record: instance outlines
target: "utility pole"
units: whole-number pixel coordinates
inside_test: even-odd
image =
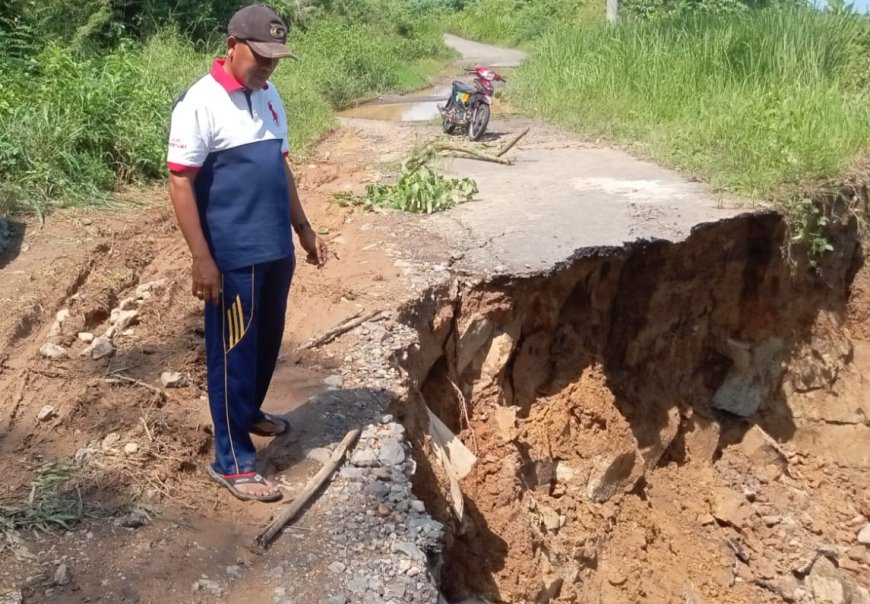
[[[616,24],[618,20],[618,0],[606,0],[606,15],[608,23],[612,25]]]

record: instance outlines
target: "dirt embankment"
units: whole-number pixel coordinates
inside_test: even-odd
[[[835,249],[818,268],[790,265],[781,255],[785,226],[776,214],[753,214],[698,228],[683,243],[641,243],[585,254],[543,276],[454,285],[408,311],[409,320],[421,326],[422,344],[407,363],[418,393],[408,405],[406,421],[426,451],[425,403],[478,457],[474,470],[463,481],[464,517],[458,520],[441,466],[430,457],[417,476],[416,487],[436,516],[451,527],[442,577],[449,598],[480,596],[495,602],[870,602],[870,550],[855,537],[870,518],[870,394],[865,377],[870,366],[870,343],[867,339],[868,275],[853,224],[837,231]]]

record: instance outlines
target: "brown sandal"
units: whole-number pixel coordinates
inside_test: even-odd
[[[258,436],[267,437],[275,437],[283,435],[289,432],[290,428],[290,423],[279,417],[264,412],[264,417],[253,424],[249,430],[249,432]],[[267,424],[275,429],[271,430],[261,427]]]

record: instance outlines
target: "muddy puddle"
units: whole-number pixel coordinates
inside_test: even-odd
[[[406,96],[387,97],[356,106],[339,113],[339,117],[397,122],[426,122],[440,117],[438,106],[445,103],[452,86],[446,85],[431,88]],[[507,104],[497,96],[493,103],[493,115],[506,114],[511,112]]]
[[[340,117],[400,122],[420,122],[432,120],[439,116],[438,105],[444,103],[450,91],[450,86],[441,86],[427,89],[415,94],[404,97],[393,97],[381,99],[355,107],[339,113]]]

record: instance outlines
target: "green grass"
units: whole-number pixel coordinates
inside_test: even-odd
[[[600,21],[604,19],[604,2],[594,2],[589,0],[469,0],[463,10],[451,14],[446,17],[446,28],[453,33],[479,41],[513,47],[530,47],[535,40],[558,28],[563,27],[567,24],[575,25]]]
[[[695,16],[676,20],[628,21],[616,28],[599,25],[559,29],[539,39],[531,57],[511,81],[511,101],[528,112],[559,123],[591,137],[602,137],[635,145],[656,160],[709,179],[717,187],[755,196],[781,197],[809,183],[838,177],[870,143],[870,19],[855,16],[828,14],[795,8],[762,10],[730,17]]]
[[[54,206],[105,202],[120,184],[158,179],[165,176],[166,137],[171,106],[176,97],[209,69],[212,58],[222,52],[220,45],[195,44],[172,30],[163,30],[143,43],[124,41],[108,52],[77,50],[55,40],[36,53],[14,60],[0,58],[0,195],[0,212],[30,210],[41,214]],[[281,63],[273,78],[284,99],[290,127],[292,151],[297,157],[307,154],[318,139],[335,124],[334,110],[344,108],[362,98],[387,91],[420,88],[448,56],[441,44],[437,18],[420,18],[412,25],[379,21],[364,23],[327,15],[293,36],[292,45],[301,60]]]

